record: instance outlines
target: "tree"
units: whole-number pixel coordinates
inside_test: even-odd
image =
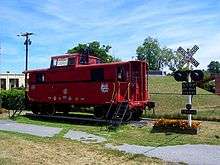
[[[173,72],[177,70],[182,69],[181,61],[182,59],[182,55],[176,51],[174,51],[172,55],[167,64],[167,65],[172,72],[173,70]]]
[[[208,69],[209,73],[214,74],[220,73],[220,65],[219,61],[211,61],[209,65],[208,64]]]
[[[109,54],[109,50],[111,49],[111,46],[107,45],[102,45],[102,47],[98,41],[95,41],[91,42],[87,44],[77,44],[79,45],[72,48],[67,51],[69,53],[82,53],[89,52],[89,54],[91,54],[99,58],[105,63],[109,62],[120,61],[120,59],[114,57]]]
[[[172,49],[165,47],[161,48],[159,43],[158,40],[150,37],[147,37],[142,45],[138,47],[136,51],[138,60],[144,60],[148,62],[149,64],[149,69],[152,70],[160,70],[164,68],[165,67],[170,67],[168,68],[172,71],[174,71],[179,67],[180,63],[181,57],[178,53],[174,52],[173,51]]]
[[[137,48],[136,52],[137,56],[137,59],[140,60],[144,60],[148,62],[149,64],[149,69],[152,70],[158,70],[158,65],[157,61],[159,56],[161,52],[160,45],[159,47],[159,42],[157,40],[150,37],[149,37],[145,39],[143,44]]]

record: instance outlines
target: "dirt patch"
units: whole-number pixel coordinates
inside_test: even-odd
[[[0,114],[7,113],[7,110],[3,108],[0,108]]]
[[[115,164],[161,164],[161,161],[156,159],[146,158],[142,156],[133,157],[133,156],[112,151],[104,149],[99,145],[87,145],[72,141],[60,139],[53,139],[49,138],[40,140],[35,140],[27,139],[24,137],[10,136],[10,133],[0,133],[0,159],[5,160],[9,159],[12,163],[25,165],[36,164],[46,164],[50,165],[59,164],[110,164],[108,163]]]

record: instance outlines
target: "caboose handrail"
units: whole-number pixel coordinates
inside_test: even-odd
[[[114,100],[117,95],[115,95],[115,90],[116,92],[115,87],[115,82],[114,85],[112,96],[111,103],[108,110],[106,114],[106,119],[108,119],[108,116],[111,110],[112,106],[114,102]],[[129,91],[130,83],[130,81],[127,86],[127,89],[126,90],[123,98],[125,98],[127,93],[131,93]],[[121,107],[122,102],[120,102],[119,107]],[[129,95],[131,94],[128,94],[128,101],[129,99]]]

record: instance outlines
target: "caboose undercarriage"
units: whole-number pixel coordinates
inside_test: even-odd
[[[139,120],[143,112],[143,111],[142,107],[137,108],[139,107],[133,108],[129,107],[129,106],[130,105],[125,105],[129,103],[127,102],[121,102],[121,103],[110,105],[112,104],[101,105],[97,106],[93,105],[89,106],[84,106],[76,105],[78,106],[63,104],[58,104],[38,103],[30,103],[30,108],[34,114],[53,115],[54,115],[58,112],[60,112],[64,114],[65,115],[71,112],[78,112],[87,111],[84,109],[89,109],[89,112],[94,114],[94,118],[98,119],[102,119],[111,120],[117,112],[117,116],[119,117],[122,117],[123,115],[123,121],[134,120]]]

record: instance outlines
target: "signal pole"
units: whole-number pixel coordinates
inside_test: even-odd
[[[29,37],[30,36],[34,34],[35,33],[28,32],[24,32],[26,33],[22,33],[19,35],[16,35],[20,37],[20,36],[25,37],[25,39],[24,44],[26,49],[25,50],[26,54],[25,52],[26,57],[25,60],[26,58],[25,63],[25,94],[26,108],[27,110],[27,73],[26,73],[28,69],[28,55],[29,45],[31,45],[31,41]]]
[[[188,76],[188,81],[190,84],[192,80],[191,79],[191,71],[190,73],[191,68],[191,64],[189,60],[187,62],[187,66],[189,71]],[[192,95],[187,95],[188,99],[188,103],[190,106],[191,108],[192,106]],[[191,128],[192,124],[192,114],[188,114],[188,119],[189,125]],[[187,54],[191,53],[190,52],[189,53],[190,49],[187,49]]]

